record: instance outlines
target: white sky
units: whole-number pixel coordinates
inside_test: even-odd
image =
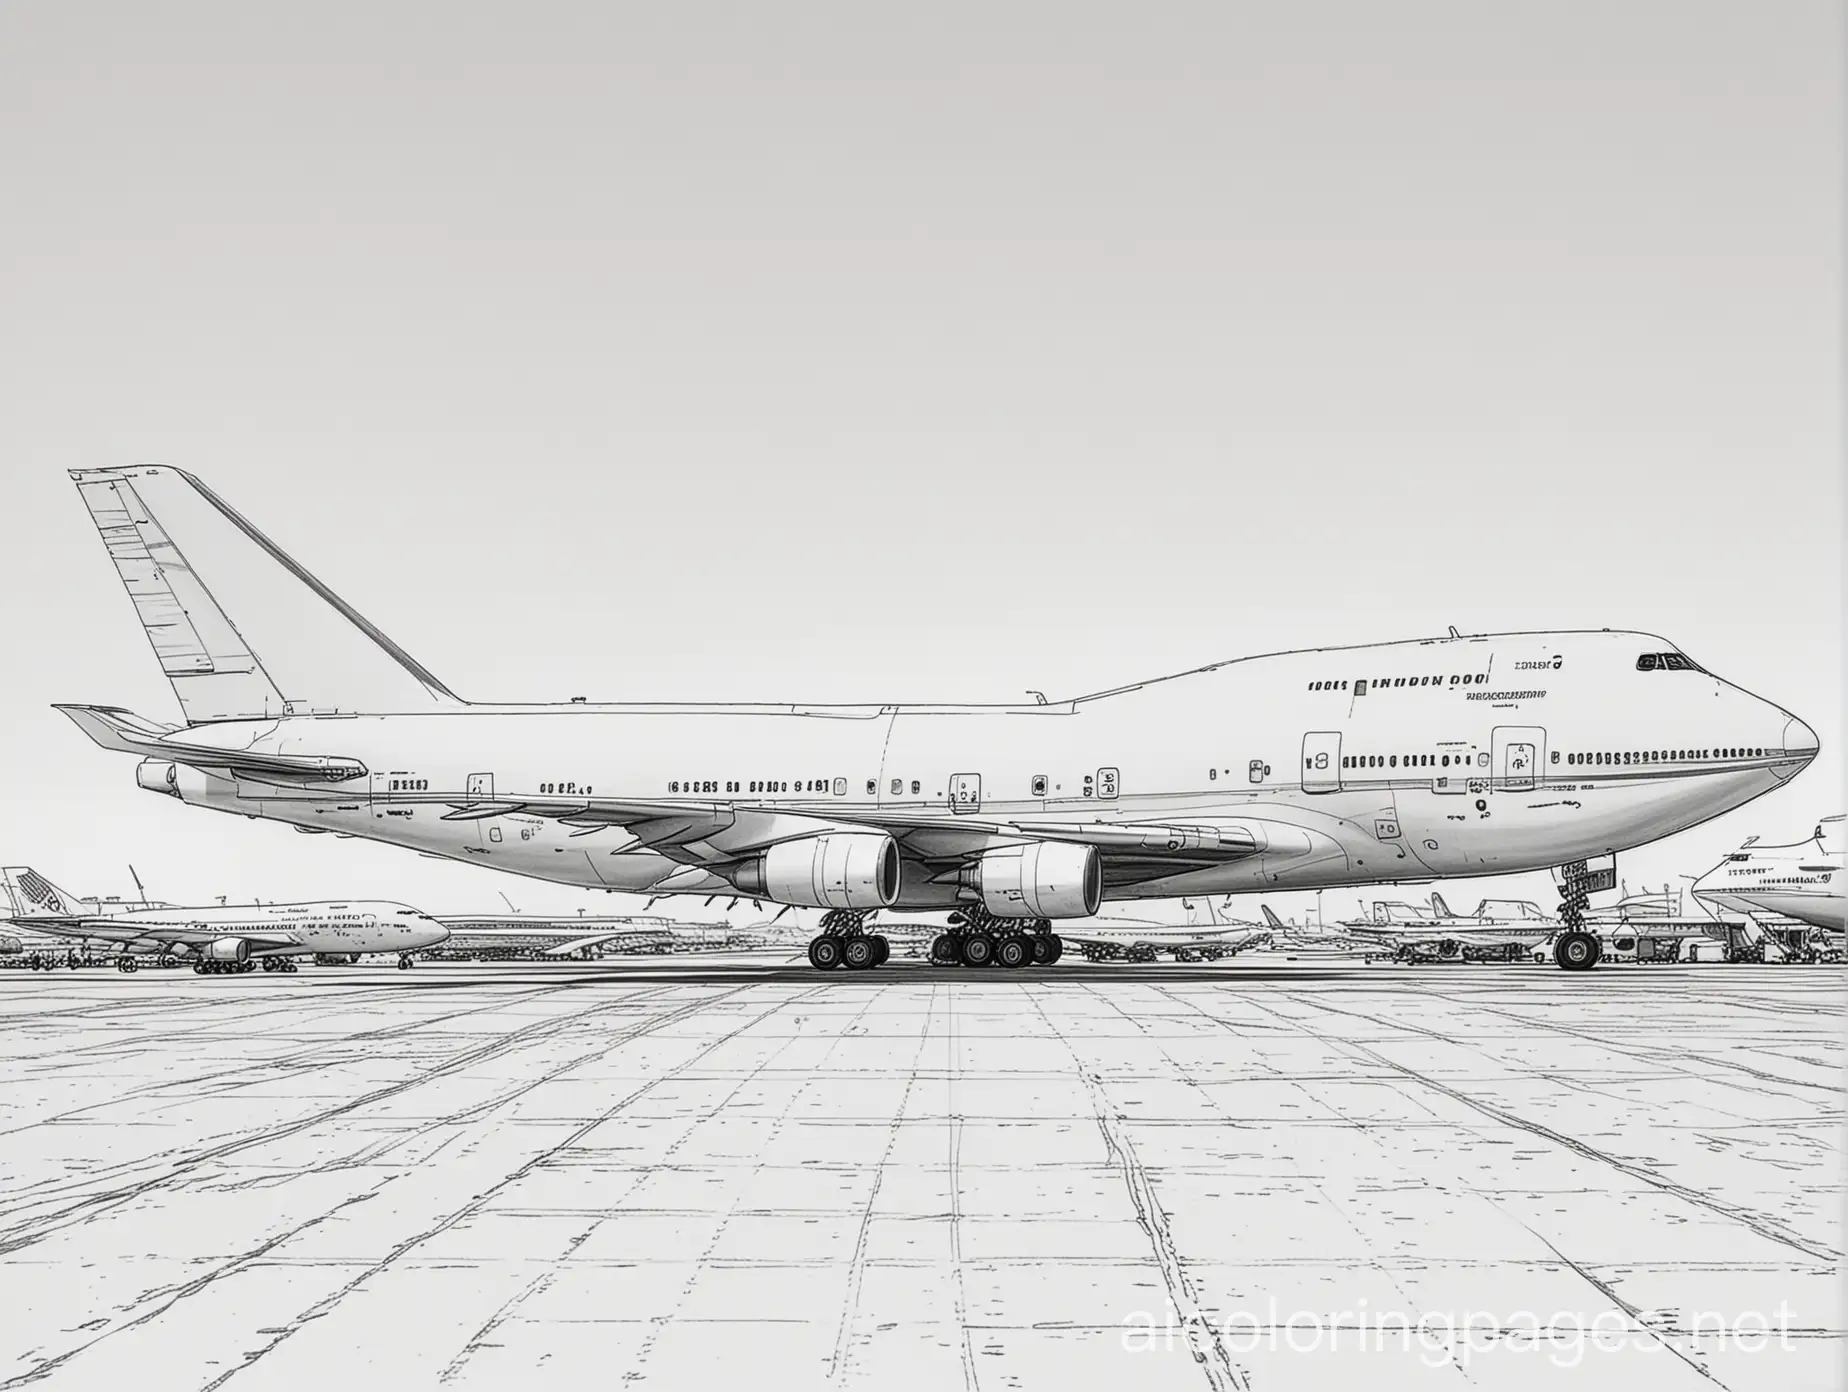
[[[0,10],[0,578],[8,651],[0,854],[81,892],[126,890],[129,860],[164,898],[391,894],[434,908],[626,906],[390,849],[208,815],[134,789],[131,760],[96,750],[47,705],[73,699],[177,713],[64,469],[164,461],[198,473],[468,697],[1010,699],[1030,687],[1067,695],[1242,653],[1463,631],[1600,626],[1647,628],[1816,726],[1823,755],[1790,789],[1620,862],[1630,887],[1703,870],[1746,835],[1793,840],[1841,805],[1841,36],[1834,4],[1307,4],[1114,7],[1106,18],[1066,6],[364,6],[10,4]],[[1459,910],[1481,891],[1552,899],[1542,877],[1443,888]]]

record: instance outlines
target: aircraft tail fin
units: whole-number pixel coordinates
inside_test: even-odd
[[[1280,930],[1286,927],[1269,906],[1260,904],[1260,910],[1268,926],[1274,930]]]
[[[259,636],[273,659],[290,647],[292,635],[285,627],[260,635],[241,630],[175,537],[176,530],[207,543],[203,551],[210,554],[212,537],[196,535],[193,528],[234,528],[233,546],[256,547],[372,642],[417,682],[432,703],[461,704],[452,691],[198,479],[176,468],[154,467],[70,471],[188,723],[294,714],[292,699],[321,693],[286,690],[249,640]]]
[[[7,867],[0,871],[0,882],[14,917],[23,918],[58,917],[77,917],[94,910],[95,904],[59,888],[30,867]]]
[[[1222,926],[1224,922],[1219,907],[1209,895],[1197,900],[1189,898],[1183,899],[1182,904],[1187,917],[1188,926],[1197,928]]]
[[[1431,904],[1435,916],[1439,918],[1448,919],[1456,917],[1447,904],[1440,893],[1434,891],[1431,896]]]

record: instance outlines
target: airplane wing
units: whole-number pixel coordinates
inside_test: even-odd
[[[577,928],[542,925],[523,926],[512,924],[502,926],[472,925],[453,925],[439,918],[450,931],[449,944],[466,946],[472,942],[485,943],[524,939],[533,945],[541,945],[542,955],[566,955],[612,941],[645,937],[671,937],[672,933],[650,928],[625,927],[618,929],[605,929],[589,933]]]
[[[1244,825],[1227,826],[1105,821],[1067,822],[998,819],[949,813],[856,811],[846,816],[829,805],[742,809],[729,803],[536,797],[471,803],[449,802],[445,820],[472,820],[515,813],[555,819],[583,834],[618,826],[634,839],[625,849],[652,850],[684,864],[712,868],[728,865],[779,841],[836,830],[860,828],[891,833],[906,856],[927,863],[954,864],[1000,844],[1040,839],[1095,846],[1101,854],[1106,884],[1129,884],[1257,855],[1273,844],[1271,836]],[[1292,827],[1279,827],[1276,833],[1302,838],[1302,851],[1310,849],[1306,836]]]
[[[454,794],[438,794],[416,800],[449,807],[445,820],[475,820],[518,813],[557,820],[582,835],[620,826],[632,839],[623,849],[651,850],[685,865],[710,869],[727,867],[777,842],[831,830],[860,828],[891,833],[907,857],[944,868],[999,845],[1036,839],[1095,846],[1100,852],[1105,885],[1131,884],[1250,857],[1289,840],[1289,849],[1302,854],[1313,848],[1308,836],[1295,827],[1131,822],[1098,818],[1081,822],[995,819],[949,812],[858,810],[846,817],[828,805],[739,808],[730,803],[596,798],[523,797],[459,802]],[[57,706],[98,745],[113,750],[271,779],[340,782],[367,775],[365,763],[346,756],[219,748],[187,739],[185,730],[152,722],[116,707],[63,704]]]
[[[628,933],[606,932],[584,936],[543,948],[542,956],[566,956],[616,940],[636,935]]]
[[[216,928],[180,923],[129,922],[116,917],[41,916],[7,920],[14,924],[60,937],[121,944],[147,942],[192,946],[201,946],[225,938],[242,938],[254,950],[298,947],[298,939],[291,933],[255,933],[222,927]]]

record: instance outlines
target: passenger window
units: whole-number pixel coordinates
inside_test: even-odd
[[[918,795],[921,790],[921,786],[920,781],[913,779],[910,785],[910,791],[912,795]]]

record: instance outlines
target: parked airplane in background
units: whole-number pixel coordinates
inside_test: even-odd
[[[1094,916],[1101,902],[1422,880],[1565,867],[1560,966],[1595,966],[1600,942],[1578,928],[1586,862],[1681,831],[1780,787],[1816,756],[1816,734],[1793,714],[1709,673],[1658,636],[1610,631],[1450,636],[1246,658],[1057,702],[998,706],[625,704],[483,705],[464,701],[197,479],[167,467],[73,473],[187,722],[164,725],[108,706],[60,706],[99,746],[140,756],[139,785],[194,805],[381,841],[558,882],[615,891],[747,895],[826,911],[810,953],[815,966],[880,955],[863,925],[871,911],[955,908],[962,960],[1015,955],[1062,922]],[[300,624],[233,621],[219,601],[249,597],[247,586],[205,578],[228,542],[242,560],[277,563],[385,653],[410,688],[377,713],[356,713],[324,665],[284,676]]]
[[[1370,950],[1375,944],[1371,941],[1350,936],[1338,926],[1321,922],[1301,924],[1286,923],[1267,905],[1260,905],[1260,911],[1271,933],[1271,946],[1292,952],[1345,953]]]
[[[1343,921],[1341,927],[1350,934],[1392,948],[1396,958],[1411,961],[1519,961],[1536,945],[1550,940],[1561,932],[1561,923],[1529,900],[1483,899],[1473,915],[1465,917],[1452,913],[1439,895],[1433,893],[1431,910],[1423,912],[1409,905],[1375,902],[1372,917]]]
[[[11,904],[13,924],[93,946],[114,947],[121,971],[136,971],[139,956],[190,957],[200,973],[249,971],[260,962],[266,970],[295,971],[294,957],[315,954],[397,953],[401,968],[410,966],[410,952],[444,942],[449,930],[413,908],[388,901],[193,907],[167,905],[104,913],[96,903],[65,893],[29,867],[0,869],[0,881]]]
[[[599,949],[633,952],[690,950],[699,948],[722,949],[737,945],[750,935],[726,925],[703,925],[650,917],[548,916],[529,914],[434,916],[450,932],[444,951],[457,955],[592,957]]]
[[[1752,837],[1691,886],[1695,899],[1717,916],[1791,919],[1840,935],[1844,930],[1842,815],[1825,818],[1807,841],[1787,845],[1765,846]]]
[[[1159,953],[1168,953],[1177,961],[1217,960],[1269,944],[1272,931],[1265,925],[1231,918],[1228,904],[1215,905],[1210,899],[1183,899],[1184,923],[1164,923],[1128,917],[1102,915],[1060,924],[1056,938],[1091,961],[1127,960],[1134,963],[1155,961]],[[934,944],[933,960],[943,963],[960,961],[960,939],[947,933]]]

